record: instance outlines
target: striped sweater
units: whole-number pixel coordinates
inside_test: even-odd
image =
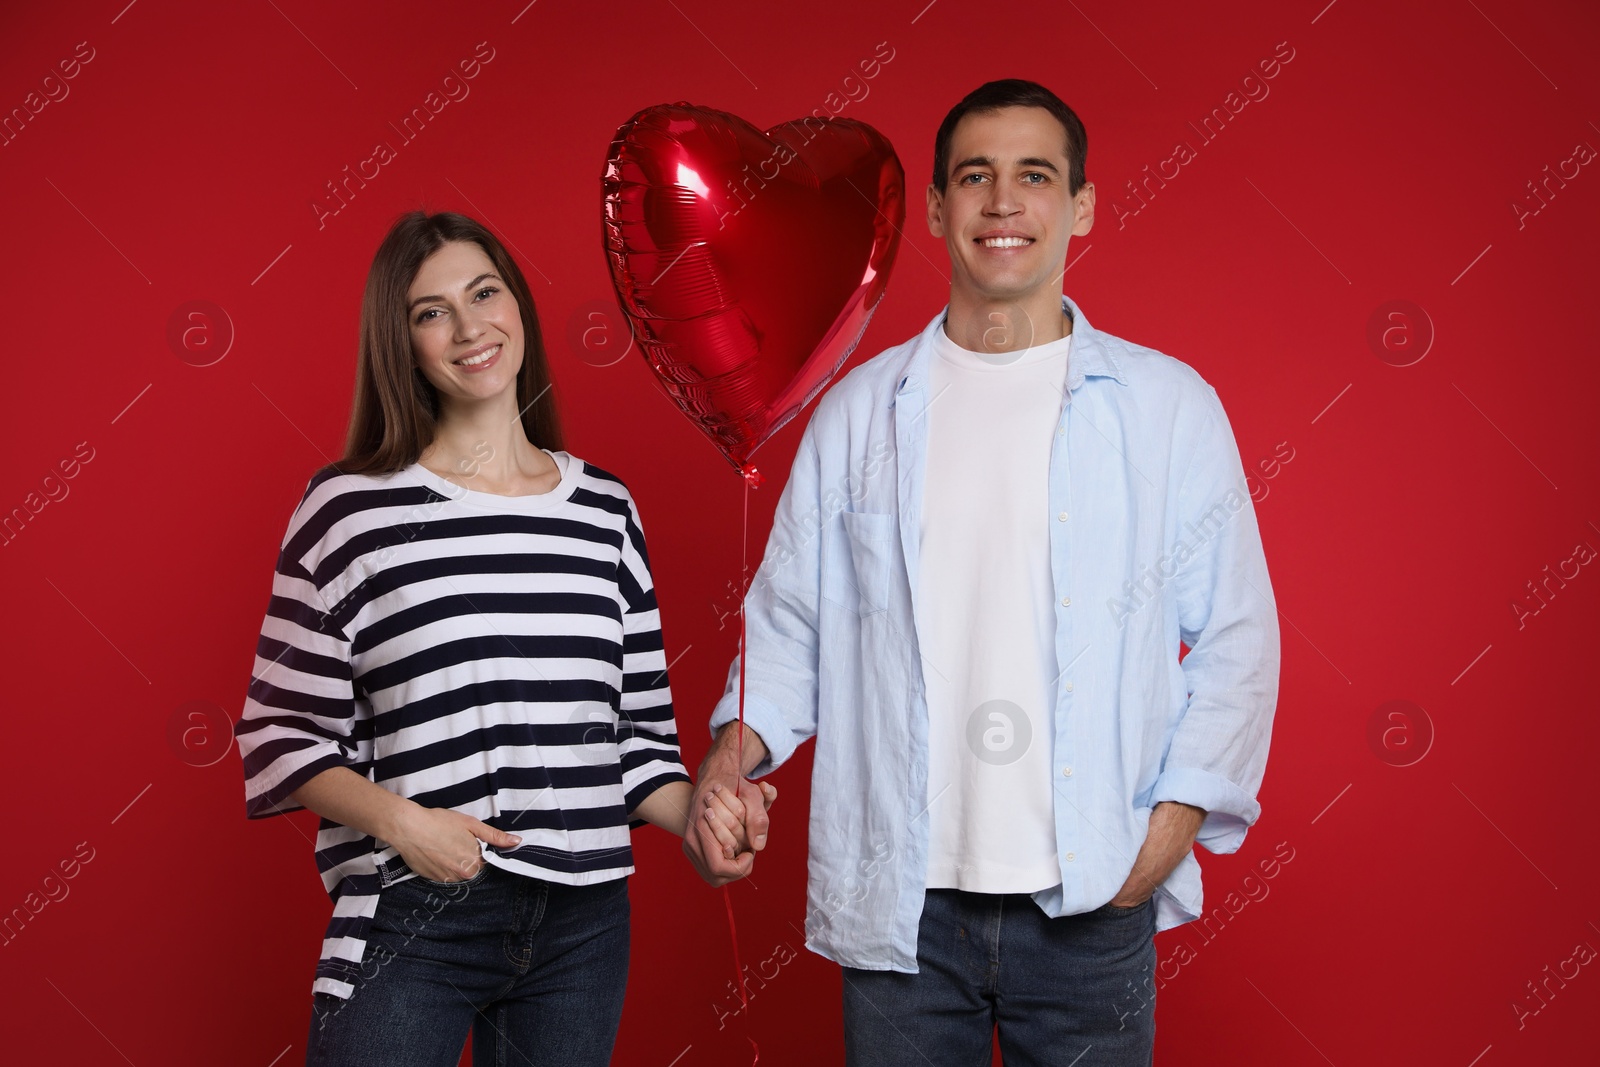
[[[679,753],[658,612],[641,525],[630,493],[617,477],[564,452],[550,452],[562,472],[558,487],[542,495],[511,497],[464,489],[416,464],[386,476],[343,475],[326,468],[313,476],[284,536],[242,717],[234,728],[243,758],[247,817],[261,818],[301,809],[288,795],[325,769],[344,766],[424,806],[456,809],[523,839],[514,850],[478,844],[486,862],[510,871],[566,884],[598,883],[633,873],[629,812],[669,781],[688,781]],[[316,862],[334,906],[312,989],[348,999],[361,979],[367,934],[382,888],[415,876],[392,844],[323,818],[316,838]]]

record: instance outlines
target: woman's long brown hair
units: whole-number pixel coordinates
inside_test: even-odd
[[[448,241],[476,242],[517,301],[524,334],[523,359],[515,390],[526,438],[537,447],[561,450],[563,442],[538,316],[524,276],[498,239],[477,221],[454,212],[428,214],[419,210],[399,216],[374,255],[363,296],[356,381],[344,457],[330,466],[347,474],[383,474],[397,471],[417,461],[434,439],[440,414],[439,394],[417,366],[410,337],[406,296],[423,262]]]

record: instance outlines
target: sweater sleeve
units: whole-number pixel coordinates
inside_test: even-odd
[[[630,813],[658,788],[674,781],[691,781],[681,761],[659,614],[642,526],[632,496],[626,494],[627,518],[618,579],[625,606],[623,621],[623,682],[620,697],[617,737],[627,809]],[[643,825],[643,820],[632,819],[630,825]]]
[[[356,695],[351,666],[351,643],[336,621],[311,575],[292,554],[291,545],[302,516],[296,515],[281,547],[242,716],[234,726],[244,768],[247,818],[257,819],[302,809],[289,795],[325,769],[344,765],[363,774],[356,738],[357,722],[371,716],[367,702]]]

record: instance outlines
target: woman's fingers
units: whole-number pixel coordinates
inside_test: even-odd
[[[745,849],[742,819],[736,814],[727,802],[729,794],[721,790],[708,794],[704,817],[712,828],[726,858],[732,859]]]
[[[777,797],[777,788],[766,782],[752,782],[746,779],[741,785],[741,792],[747,793],[756,788],[763,804],[759,810],[744,802],[737,794],[716,786],[705,797],[706,809],[716,814],[716,829],[719,842],[723,844],[725,855],[731,858],[743,852],[764,847],[768,824],[765,814]],[[732,853],[726,852],[730,837],[734,848]]]
[[[465,881],[478,874],[484,862],[482,850],[476,842],[481,841],[495,847],[513,848],[521,844],[520,836],[495,828],[480,820],[449,809],[430,809],[437,817],[437,832],[424,842],[417,862],[406,856],[408,864],[416,873],[435,881]],[[452,854],[460,855],[460,859],[450,858]]]
[[[704,878],[712,885],[719,886],[749,874],[748,865],[729,858],[723,845],[718,840],[713,821],[701,816],[691,820],[690,829],[685,838],[685,850]],[[737,860],[742,860],[747,857],[741,856]]]
[[[707,808],[718,804],[731,815],[735,822],[742,822],[746,816],[746,811],[744,803],[737,793],[726,789],[720,783],[713,786],[710,792],[706,794],[705,801]]]
[[[724,857],[731,860],[738,854],[739,844],[734,834],[715,809],[708,807],[703,817],[707,824],[712,830],[717,844],[722,851]]]
[[[514,848],[521,844],[520,836],[493,827],[481,821],[468,817],[469,828],[475,837],[493,846],[504,848]]]

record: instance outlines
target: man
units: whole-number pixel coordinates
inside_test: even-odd
[[[716,739],[701,769],[692,811],[749,797],[752,847],[764,844],[765,821],[743,775],[769,773],[814,735],[806,945],[842,965],[848,1064],[984,1063],[997,1026],[1006,1064],[1149,1064],[1154,1040],[1154,933],[1198,917],[1203,906],[1195,840],[1214,853],[1235,852],[1256,817],[1278,685],[1278,627],[1260,537],[1231,427],[1213,388],[1183,362],[1095,329],[1061,287],[1069,239],[1091,231],[1095,189],[1084,178],[1086,139],[1080,119],[1047,88],[1012,79],[980,86],[949,113],[938,131],[926,219],[950,252],[950,304],[918,336],[863,363],[825,394],[806,429],[778,507],[762,566],[748,591],[742,765],[736,660],[711,722]],[[703,872],[727,879],[749,871],[750,855],[729,858],[703,816],[684,846]]]

